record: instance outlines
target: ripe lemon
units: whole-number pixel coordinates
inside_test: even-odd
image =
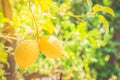
[[[54,58],[62,56],[62,48],[61,41],[56,38],[57,37],[50,35],[46,35],[48,36],[44,36],[40,39],[39,44],[40,49],[42,53],[46,56],[50,58]]]
[[[14,58],[16,62],[20,67],[22,69],[23,69],[28,66],[34,63],[38,57],[39,53],[39,46],[36,40],[25,40],[21,42],[16,48],[14,54]]]

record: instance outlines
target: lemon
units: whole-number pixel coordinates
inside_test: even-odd
[[[61,41],[57,38],[55,36],[49,35],[45,35],[47,36],[43,36],[39,41],[39,47],[42,53],[46,56],[50,58],[56,58],[62,56],[62,50],[63,52]]]
[[[39,46],[36,40],[25,40],[21,42],[16,48],[14,54],[14,58],[16,62],[20,67],[22,69],[26,68],[27,67],[35,62],[39,55]]]

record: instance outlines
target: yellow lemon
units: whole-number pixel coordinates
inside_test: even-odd
[[[25,40],[21,42],[16,48],[14,54],[14,58],[16,62],[20,67],[21,69],[25,69],[23,68],[27,67],[35,62],[39,55],[39,46],[36,40]]]
[[[54,36],[50,35],[45,35],[47,36],[44,36],[40,39],[39,44],[40,49],[42,53],[46,56],[50,58],[54,58],[62,56],[62,47],[61,42],[62,41],[58,40],[59,39]]]

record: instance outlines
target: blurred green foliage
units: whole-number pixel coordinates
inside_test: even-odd
[[[27,1],[29,0],[14,0],[13,13],[13,22],[10,23],[15,27],[16,31],[15,35],[16,35],[21,39],[34,39],[36,35],[35,25],[39,28],[38,32],[39,34],[37,35],[39,38],[44,35],[51,34],[56,36],[63,41],[64,53],[63,51],[64,56],[54,59],[47,58],[40,52],[39,58],[35,63],[24,70],[23,72],[27,73],[31,73],[39,70],[41,74],[46,74],[53,75],[56,68],[60,70],[64,73],[63,76],[65,78],[69,77],[70,79],[71,80],[106,80],[110,78],[116,77],[120,80],[120,75],[119,62],[116,62],[111,64],[109,63],[110,57],[110,55],[114,55],[118,58],[120,58],[120,56],[117,51],[115,47],[120,46],[120,42],[116,42],[112,40],[113,34],[117,27],[118,30],[118,25],[113,21],[120,16],[119,11],[114,10],[114,6],[111,6],[112,2],[112,0],[53,0],[53,3],[49,4],[53,6],[49,6],[42,3],[39,2],[39,0]],[[115,12],[115,18],[111,17],[112,11],[108,12],[108,8],[106,11],[101,10],[101,12],[95,12],[94,13],[93,8],[96,4],[100,4],[104,8],[112,7]],[[3,22],[8,21],[3,17],[2,12],[2,11],[0,11],[0,30],[2,30],[3,24]],[[2,51],[1,49],[0,51],[0,62],[2,61],[6,62],[6,59],[3,59],[4,57],[7,58]],[[4,71],[1,71],[3,69],[0,69],[0,76],[1,78],[1,74],[4,74]],[[42,4],[46,7],[43,9],[40,5]],[[102,15],[102,19],[99,18],[98,15]],[[109,24],[110,28],[105,26],[109,26],[105,24]],[[45,1],[44,1],[44,3],[49,3]],[[50,8],[47,11],[46,8]],[[33,15],[34,17],[36,19],[33,19]],[[2,52],[2,57],[1,55]]]

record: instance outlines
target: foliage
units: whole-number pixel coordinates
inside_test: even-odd
[[[5,72],[3,69],[3,66],[5,66],[1,63],[4,63],[8,65],[9,68],[9,65],[7,61],[7,55],[3,49],[1,47],[0,49],[0,79],[5,80],[6,80],[4,76]],[[3,46],[1,43],[0,46]]]
[[[9,20],[3,17],[2,12],[0,12],[1,17],[0,18],[0,30],[2,30],[3,22],[7,22],[6,21],[10,22],[13,27],[14,25],[14,27],[16,31],[15,35],[17,35],[19,40],[20,39],[31,39],[40,38],[48,34],[51,34],[56,36],[63,41],[64,54],[65,55],[58,58],[46,58],[41,51],[38,60],[32,65],[27,68],[22,72],[26,73],[30,73],[38,71],[40,71],[40,73],[46,74],[53,75],[57,67],[63,74],[63,78],[70,78],[70,80],[84,80],[89,79],[87,80],[106,79],[110,77],[108,76],[119,76],[119,69],[117,69],[118,63],[111,65],[108,62],[110,58],[110,54],[111,52],[118,56],[118,55],[117,51],[113,48],[120,42],[113,42],[111,41],[112,35],[112,28],[109,27],[109,22],[107,19],[106,14],[111,14],[109,15],[115,16],[113,11],[110,7],[106,6],[101,6],[108,3],[110,1],[106,0],[102,0],[104,4],[101,5],[96,1],[95,5],[92,0],[58,0],[60,1],[55,0],[51,1],[52,0],[35,0],[31,1],[27,0],[17,0],[19,1],[14,0],[13,13],[13,21],[9,21]],[[3,57],[0,60],[1,61],[3,60],[4,54],[5,53],[1,52]],[[3,72],[2,74],[4,74],[4,70],[0,72]],[[1,53],[0,56],[1,58]]]

